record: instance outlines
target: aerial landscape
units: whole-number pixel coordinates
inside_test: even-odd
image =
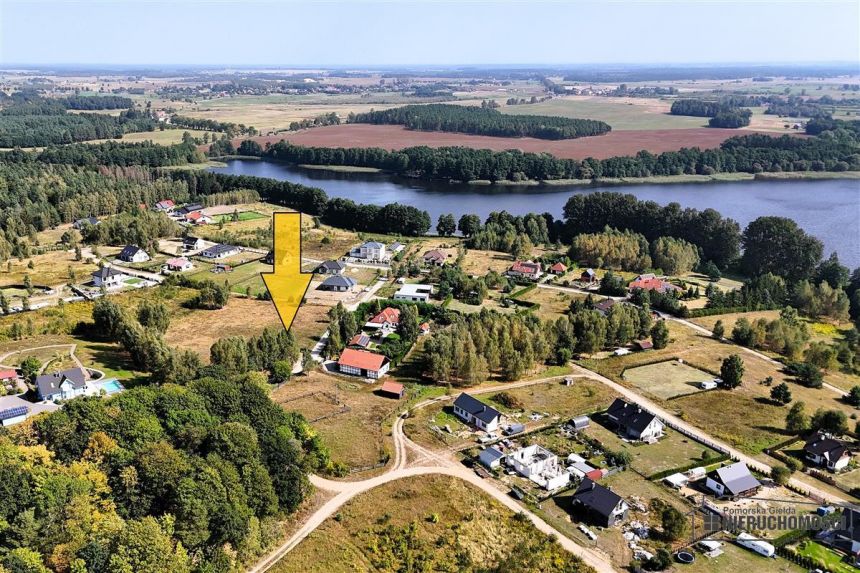
[[[860,570],[860,18],[857,0],[719,2],[432,1],[0,0],[0,573],[595,573],[659,571],[678,573],[843,573]]]

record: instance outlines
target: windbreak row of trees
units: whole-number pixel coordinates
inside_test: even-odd
[[[0,159],[4,163],[19,163],[36,162],[97,167],[98,166],[137,166],[160,167],[183,165],[191,163],[200,163],[205,160],[205,156],[192,141],[169,146],[158,145],[150,142],[126,143],[110,141],[98,144],[78,144],[49,146],[40,152],[30,152],[14,149],[0,154]]]
[[[641,151],[635,155],[601,159],[560,159],[548,154],[523,153],[517,150],[496,151],[457,147],[430,148],[422,146],[393,151],[377,148],[329,148],[296,146],[283,141],[269,146],[259,154],[265,158],[299,164],[322,165],[344,165],[377,168],[394,173],[430,180],[470,181],[474,180],[505,181],[623,178],[742,172],[749,173],[796,171],[841,171],[860,169],[860,156],[857,152],[859,135],[840,124],[833,124],[837,127],[816,138],[778,137],[756,134],[731,138],[715,149],[688,148],[657,154]]]
[[[503,137],[532,137],[551,140],[568,139],[606,134],[612,129],[607,123],[594,120],[566,118],[555,116],[523,115],[504,114],[488,107],[464,106],[445,104],[431,104],[427,105],[411,105],[385,110],[349,115],[349,122],[354,123],[387,124],[402,125],[410,129],[428,131],[440,131]]]
[[[195,118],[173,114],[170,119],[171,125],[190,129],[214,131],[225,133],[229,137],[233,137],[237,135],[255,135],[259,132],[252,126],[247,126],[244,124],[238,124],[230,122],[225,122],[209,119]]]

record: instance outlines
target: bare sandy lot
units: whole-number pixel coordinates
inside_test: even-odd
[[[252,138],[263,145],[284,139],[296,145],[327,147],[380,147],[393,150],[422,145],[433,147],[463,146],[481,149],[503,150],[516,149],[526,152],[545,152],[561,158],[582,159],[589,157],[601,159],[617,156],[633,155],[642,150],[658,153],[666,151],[675,151],[685,147],[715,148],[728,138],[757,132],[745,130],[701,128],[613,131],[605,135],[575,139],[554,141],[532,138],[510,138],[408,130],[401,126],[358,124],[344,124],[304,130],[293,134]],[[237,146],[244,138],[238,138],[232,142]]]

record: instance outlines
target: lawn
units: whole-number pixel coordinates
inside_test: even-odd
[[[692,573],[724,573],[737,571],[751,573],[806,573],[805,569],[783,558],[769,559],[737,545],[732,541],[725,539],[717,539],[723,542],[722,550],[723,554],[711,559],[697,550],[693,551],[696,558],[693,564],[674,567],[673,571]]]
[[[623,374],[624,379],[630,382],[638,388],[663,399],[669,399],[679,396],[694,393],[701,391],[700,383],[704,381],[710,381],[714,379],[714,375],[675,360],[654,363],[625,370]]]
[[[515,514],[471,485],[449,476],[423,476],[398,480],[361,494],[345,505],[334,517],[327,520],[269,571],[273,573],[343,573],[361,571],[451,571],[463,570],[457,564],[466,561],[491,569],[504,562],[516,547],[533,552],[531,564],[539,570],[578,571],[574,557],[559,548],[554,549],[550,564],[545,548],[535,549],[536,544],[545,542],[546,536],[538,531],[526,520],[516,518]],[[414,528],[414,535],[407,541],[406,528]]]
[[[539,304],[540,306],[532,312],[542,319],[554,321],[568,312],[571,302],[576,299],[585,299],[587,295],[575,293],[566,292],[554,289],[540,288],[535,288],[518,299]]]
[[[238,221],[234,221],[232,213],[222,214],[214,218],[216,223],[220,222],[227,223],[250,221],[269,218],[269,216],[253,211],[243,211],[238,213]]]
[[[841,555],[814,541],[806,540],[797,545],[797,549],[800,554],[811,558],[823,565],[832,573],[856,573],[857,569],[848,563],[844,562]]]

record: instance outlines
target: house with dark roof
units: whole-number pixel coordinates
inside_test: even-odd
[[[85,226],[90,225],[94,226],[99,224],[101,222],[95,217],[88,217],[75,220],[72,225],[74,229],[81,231]]]
[[[109,288],[122,285],[123,283],[129,276],[117,269],[112,267],[103,267],[92,273],[91,274],[94,286]]]
[[[343,273],[346,268],[346,264],[340,261],[333,260],[329,260],[320,264],[314,271],[319,274],[338,275]]]
[[[71,368],[66,370],[41,375],[36,377],[36,386],[38,394],[41,400],[53,401],[70,399],[85,394],[88,375],[82,368]]]
[[[240,248],[233,245],[221,244],[217,244],[206,249],[200,253],[200,256],[207,258],[216,259],[226,258],[237,254],[240,252]]]
[[[324,290],[338,292],[344,292],[351,291],[357,284],[355,280],[349,277],[338,275],[332,275],[327,278],[319,285],[318,290]]]
[[[130,263],[139,263],[149,261],[151,257],[142,248],[136,245],[126,245],[118,255],[117,258],[122,261]]]
[[[507,270],[507,275],[514,278],[523,278],[531,280],[536,280],[543,274],[542,270],[542,266],[539,262],[527,261],[517,261]]]
[[[582,481],[571,498],[571,507],[573,512],[582,514],[590,522],[601,527],[609,527],[625,520],[629,509],[627,502],[616,493],[586,477]]]
[[[424,253],[423,257],[423,261],[425,265],[430,266],[436,266],[440,267],[444,265],[447,259],[447,255],[443,252],[437,249],[433,249]]]
[[[182,246],[184,251],[194,251],[202,249],[204,246],[204,241],[200,238],[189,235],[183,238],[182,242]]]
[[[343,351],[338,360],[338,367],[340,372],[346,374],[376,379],[380,378],[388,372],[390,365],[390,361],[386,356],[363,350],[359,350],[347,348]]]
[[[601,315],[606,316],[609,312],[611,308],[617,304],[617,301],[611,298],[607,298],[594,304],[594,310],[598,311]]]
[[[453,403],[453,410],[455,415],[468,424],[472,424],[478,428],[487,432],[493,432],[498,428],[502,416],[500,412],[477,399],[465,393],[461,393]]]
[[[10,426],[24,421],[29,416],[30,408],[26,406],[14,406],[16,407],[7,408],[0,410],[0,424],[4,427]]]
[[[849,507],[845,507],[842,512],[842,517],[840,523],[841,527],[827,531],[822,532],[816,536],[817,540],[835,550],[844,553],[849,556],[850,562],[855,568],[860,567],[860,511]]]
[[[851,455],[848,445],[844,442],[834,438],[830,435],[822,432],[815,432],[806,442],[804,448],[805,459],[812,464],[825,468],[831,471],[838,471],[846,467],[849,463],[851,459]]]
[[[201,204],[197,203],[190,203],[192,204],[187,204],[182,207],[176,211],[177,214],[184,216],[194,212],[200,211],[204,208]]]
[[[617,427],[618,433],[629,439],[647,441],[652,441],[662,436],[665,425],[658,417],[644,409],[639,405],[627,402],[623,399],[617,398],[606,411],[607,416]]]
[[[595,271],[590,268],[586,268],[581,274],[579,278],[580,282],[584,282],[590,284],[591,284],[597,281],[597,275]]]
[[[737,462],[733,464],[715,469],[707,474],[705,486],[720,498],[729,498],[734,499],[754,495],[762,485],[751,473],[745,463]]]

